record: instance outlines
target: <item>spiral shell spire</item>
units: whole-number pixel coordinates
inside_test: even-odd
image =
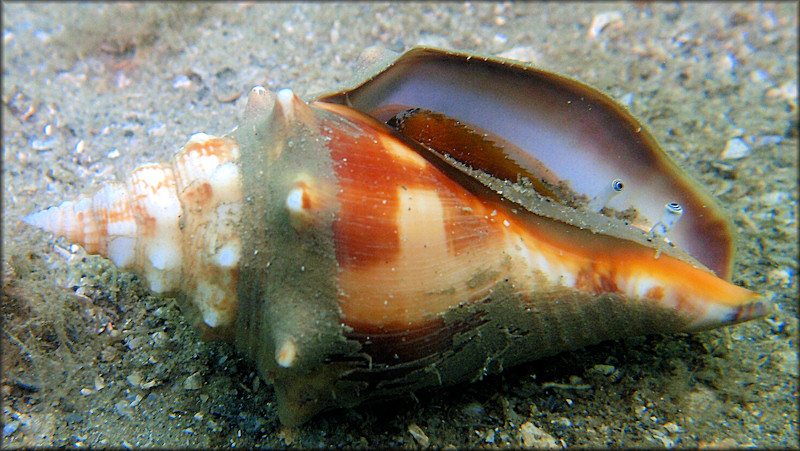
[[[239,221],[242,193],[238,164],[239,148],[233,140],[197,133],[179,150],[168,164],[149,164],[138,167],[125,182],[104,183],[94,193],[24,217],[23,222],[64,237],[69,241],[83,246],[87,252],[110,258],[119,268],[131,269],[143,276],[154,293],[184,293],[209,327],[229,326],[235,317],[236,297],[236,271],[242,247],[234,227]]]

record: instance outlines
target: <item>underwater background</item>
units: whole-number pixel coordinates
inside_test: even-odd
[[[288,3],[113,3],[107,4],[3,3],[3,49],[2,444],[7,447],[41,446],[252,447],[379,447],[394,446],[477,447],[562,446],[667,447],[783,447],[797,445],[797,193],[797,3],[348,3]],[[772,298],[777,310],[766,318],[724,329],[688,335],[651,336],[608,342],[515,367],[475,383],[419,392],[392,402],[324,412],[299,428],[285,429],[278,423],[273,389],[257,377],[255,367],[227,344],[200,342],[171,300],[150,295],[137,277],[114,268],[111,263],[18,222],[23,215],[81,194],[102,181],[120,179],[140,163],[166,160],[195,132],[223,135],[239,123],[249,89],[258,83],[273,91],[289,86],[301,96],[332,88],[351,77],[360,51],[374,44],[402,52],[418,43],[519,59],[584,81],[627,105],[678,163],[719,197],[737,225],[738,237],[734,282]]]

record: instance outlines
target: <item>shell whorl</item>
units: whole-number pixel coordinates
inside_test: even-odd
[[[84,247],[87,252],[104,256],[112,260],[118,267],[135,271],[146,279],[151,290],[156,293],[179,292],[187,297],[209,327],[229,326],[235,317],[237,265],[241,252],[241,246],[235,226],[239,221],[242,193],[238,164],[239,148],[234,141],[197,132],[174,156],[169,164],[148,164],[137,167],[124,182],[110,182],[102,185],[91,194],[24,217],[24,222],[61,236]]]

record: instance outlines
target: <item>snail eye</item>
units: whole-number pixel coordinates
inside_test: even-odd
[[[624,182],[618,178],[614,178],[610,184],[606,185],[600,193],[590,202],[588,207],[591,211],[600,212],[607,206],[610,201],[621,193],[624,189]]]

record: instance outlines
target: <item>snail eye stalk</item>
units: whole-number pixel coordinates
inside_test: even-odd
[[[678,203],[672,202],[665,205],[664,212],[660,221],[653,225],[650,231],[651,236],[666,236],[668,232],[675,227],[683,214],[683,207]]]

